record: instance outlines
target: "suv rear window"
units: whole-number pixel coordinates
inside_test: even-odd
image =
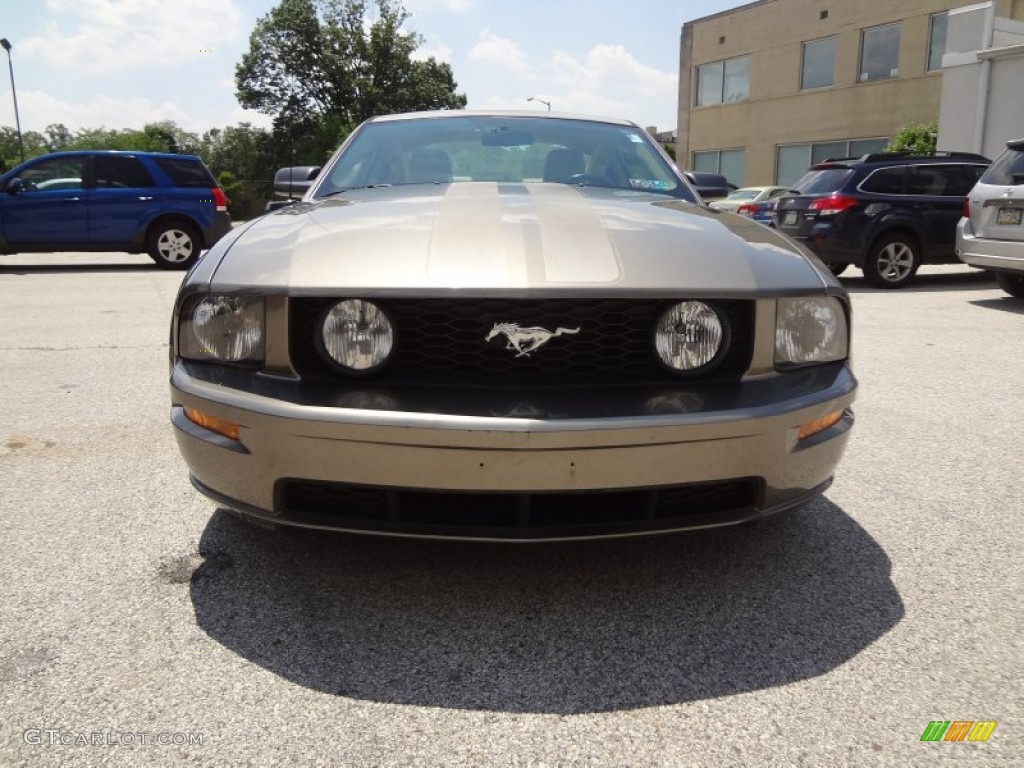
[[[1007,149],[988,169],[980,179],[981,183],[993,185],[1007,185],[1005,186],[1024,184],[1024,150],[1014,149]]]
[[[839,190],[854,172],[849,168],[826,168],[808,171],[792,188],[801,194],[814,194],[831,193]]]
[[[168,158],[154,157],[154,161],[170,178],[174,186],[194,188],[211,188],[218,185],[207,167],[197,160],[191,160],[180,158]]]
[[[882,168],[875,171],[859,186],[862,191],[877,194],[904,194],[905,173],[906,169],[904,165],[887,168]]]

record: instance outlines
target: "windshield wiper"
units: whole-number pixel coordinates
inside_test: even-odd
[[[379,183],[377,184],[370,184],[359,186],[348,187],[332,191],[325,194],[318,199],[323,199],[346,192],[358,190],[378,188],[389,187],[394,185],[387,183]]]

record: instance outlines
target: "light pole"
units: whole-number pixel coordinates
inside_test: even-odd
[[[20,125],[20,119],[18,109],[13,71],[13,65],[11,55],[11,43],[5,38],[0,38],[0,46],[7,52],[15,115],[21,161],[23,164],[25,160],[23,141]]]
[[[542,99],[537,97],[528,97],[527,102],[536,101],[543,104],[547,106],[547,111],[551,112],[551,102]]]

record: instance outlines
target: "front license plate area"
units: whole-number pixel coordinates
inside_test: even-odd
[[[997,210],[996,223],[999,225],[1020,225],[1022,220],[1022,213],[1024,209],[1020,208],[1000,208]]]

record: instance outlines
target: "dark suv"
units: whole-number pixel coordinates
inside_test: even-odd
[[[72,151],[39,156],[0,176],[0,253],[72,251],[124,251],[149,254],[160,268],[185,269],[231,228],[226,198],[208,169],[197,156],[159,153],[99,151]]]
[[[851,263],[862,269],[868,282],[880,288],[901,288],[911,282],[922,263],[956,263],[955,232],[964,207],[964,199],[991,161],[979,154],[951,153],[922,157],[895,153],[882,153],[827,161],[813,166],[778,203],[775,218],[777,229],[812,249],[837,276]]]

